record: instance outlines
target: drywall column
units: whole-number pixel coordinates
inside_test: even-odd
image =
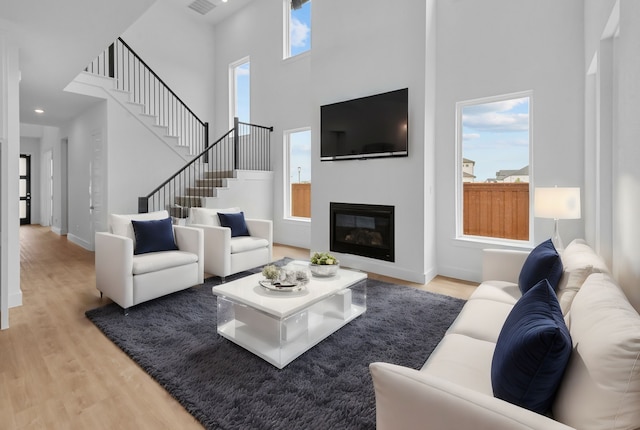
[[[19,86],[18,49],[7,40],[4,35],[0,33],[0,192],[0,235],[1,239],[0,252],[0,328],[5,329],[9,327],[8,308],[22,305],[22,297],[20,289],[19,244],[18,180],[19,176],[18,165],[20,143],[19,138]]]
[[[617,134],[615,138],[613,180],[613,272],[629,299],[636,309],[640,311],[640,249],[637,244],[640,237],[640,226],[637,221],[640,208],[638,197],[640,193],[640,173],[638,169],[640,154],[638,143],[640,139],[640,123],[638,119],[638,103],[640,99],[640,86],[637,79],[640,74],[640,28],[637,24],[640,20],[640,3],[636,0],[620,0],[620,30],[614,53],[617,80],[616,84],[617,110],[616,126]]]

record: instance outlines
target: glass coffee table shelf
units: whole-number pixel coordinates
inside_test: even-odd
[[[263,288],[259,283],[265,278],[260,274],[256,274],[213,287],[212,291],[217,297],[217,332],[222,336],[250,351],[275,366],[281,369],[321,341],[366,311],[366,273],[340,268],[335,276],[328,278],[320,278],[312,277],[306,285],[298,291],[274,291]]]

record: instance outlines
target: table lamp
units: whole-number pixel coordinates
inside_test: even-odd
[[[559,233],[558,224],[559,219],[581,219],[580,188],[576,187],[540,187],[535,189],[534,202],[534,211],[535,217],[554,219],[555,223],[552,241],[557,251],[562,251],[564,247]]]

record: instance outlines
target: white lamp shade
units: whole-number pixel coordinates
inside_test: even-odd
[[[534,213],[536,217],[556,219],[581,219],[580,188],[576,187],[542,187],[535,189],[534,202]]]

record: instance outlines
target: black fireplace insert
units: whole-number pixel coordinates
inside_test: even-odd
[[[388,261],[395,262],[394,247],[394,206],[344,203],[330,202],[330,250],[332,251],[357,255]]]

